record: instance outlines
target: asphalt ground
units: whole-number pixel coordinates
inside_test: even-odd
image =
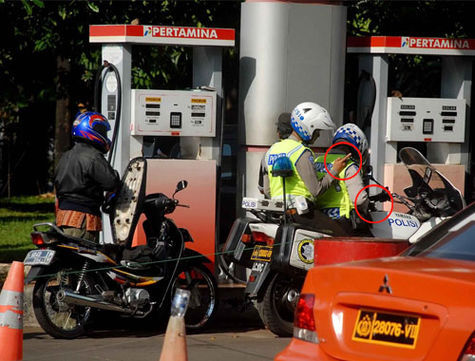
[[[74,340],[55,340],[48,336],[40,329],[25,329],[23,350],[24,354],[23,360],[36,361],[44,360],[57,361],[79,361],[92,360],[115,361],[130,361],[141,360],[146,361],[159,360],[165,334],[160,334],[132,331],[128,332],[115,332],[103,334],[96,334],[87,338],[82,338]],[[206,361],[215,360],[240,361],[273,360],[276,354],[282,350],[289,342],[290,338],[276,338],[268,331],[264,329],[247,331],[223,331],[216,333],[188,334],[186,337],[188,361]]]
[[[109,315],[99,320],[95,329],[86,336],[73,340],[67,340],[55,339],[46,334],[42,329],[34,326],[25,326],[24,331],[23,351],[25,360],[77,361],[90,360],[118,361],[153,360],[159,360],[164,339],[167,320],[160,320],[149,322],[142,320],[134,320]],[[245,305],[242,295],[242,288],[220,288],[219,306],[216,316],[207,329],[199,332],[188,332],[186,337],[188,357],[189,361],[221,360],[232,361],[270,360],[290,342],[290,338],[280,338],[265,329],[255,309],[249,305]]]

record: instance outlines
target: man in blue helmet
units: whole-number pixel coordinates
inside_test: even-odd
[[[331,161],[345,154],[350,153],[352,155],[345,168],[339,171],[337,177],[341,179],[334,183],[323,193],[316,198],[316,206],[329,217],[335,220],[350,234],[354,235],[364,233],[367,231],[366,225],[357,215],[355,210],[356,206],[358,211],[366,220],[368,205],[368,195],[366,191],[360,191],[365,187],[361,170],[364,166],[368,157],[368,143],[365,135],[359,127],[351,123],[347,123],[338,128],[334,134],[332,143],[335,145],[326,156],[327,168],[325,168],[323,154],[316,159],[315,165],[318,177],[321,179],[327,176],[327,169],[332,169]],[[361,154],[361,169],[360,166],[360,158],[359,154]]]
[[[97,242],[99,241],[99,233],[102,229],[101,213],[100,208],[104,200],[104,191],[115,191],[120,186],[120,178],[118,174],[105,159],[104,154],[109,151],[111,143],[106,134],[110,129],[110,124],[103,115],[95,112],[85,112],[78,115],[73,124],[72,136],[75,143],[72,149],[63,154],[56,168],[54,183],[58,202],[58,208],[56,214],[56,224],[63,229],[65,234]]]
[[[263,164],[267,171],[264,181],[264,193],[267,197],[275,199],[283,197],[282,179],[272,176],[272,168],[275,160],[282,156],[288,157],[292,165],[293,171],[293,176],[286,178],[286,197],[289,201],[290,208],[294,207],[300,200],[304,199],[308,209],[293,215],[294,221],[300,223],[323,229],[329,233],[340,234],[346,234],[335,222],[329,222],[329,219],[314,207],[314,200],[336,181],[329,175],[318,179],[314,167],[315,155],[308,145],[315,142],[321,130],[333,130],[335,126],[328,112],[318,104],[310,102],[305,102],[296,106],[291,113],[291,125],[293,130],[288,138],[274,143],[266,154]],[[335,175],[345,168],[346,162],[350,154],[334,160],[332,174]]]

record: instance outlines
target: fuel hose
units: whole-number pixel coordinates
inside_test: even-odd
[[[108,156],[108,162],[111,163],[115,150],[117,141],[117,137],[120,125],[121,113],[121,100],[122,92],[120,75],[118,70],[115,65],[105,60],[103,64],[96,74],[95,82],[94,99],[94,109],[98,112],[102,114],[101,103],[101,97],[102,93],[101,88],[103,77],[104,69],[106,69],[106,75],[108,71],[113,71],[117,81],[117,89],[116,110],[116,114],[110,150]]]

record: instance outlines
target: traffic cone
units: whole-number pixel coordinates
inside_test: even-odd
[[[22,360],[23,356],[23,300],[24,266],[22,262],[14,261],[11,266],[6,280],[0,294],[0,361],[11,361]]]
[[[166,332],[163,346],[161,354],[159,361],[187,361],[188,359],[187,355],[186,336],[184,317],[176,316],[170,316]]]
[[[177,288],[174,295],[171,306],[171,315],[168,323],[163,346],[161,356],[159,361],[188,361],[187,352],[186,339],[185,322],[184,318],[188,305],[191,293],[188,290]]]

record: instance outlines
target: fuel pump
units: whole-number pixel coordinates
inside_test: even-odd
[[[189,208],[176,210],[173,215],[174,220],[188,229],[194,241],[189,247],[214,261],[218,223],[218,191],[222,138],[222,114],[221,107],[223,95],[221,67],[222,47],[234,47],[235,29],[200,28],[153,25],[90,25],[90,43],[102,43],[102,58],[104,65],[96,84],[97,109],[102,109],[108,117],[113,129],[114,152],[110,156],[112,166],[123,174],[130,159],[143,156],[147,158],[146,194],[157,193],[172,194],[178,180],[187,179],[189,186],[185,191]],[[133,46],[137,44],[153,46],[173,45],[193,47],[193,83],[188,90],[131,89],[131,70]],[[158,156],[155,142],[157,138],[163,141],[168,139],[175,143],[173,157],[162,159]],[[139,220],[133,238],[133,245],[145,244],[145,234],[141,225],[143,220]],[[112,242],[110,228],[104,230],[104,243]],[[154,142],[147,143],[150,137]]]
[[[347,52],[358,54],[360,71],[370,74],[374,82],[376,95],[369,133],[370,147],[370,159],[375,178],[383,182],[394,192],[402,194],[404,188],[410,183],[410,179],[404,176],[403,165],[397,162],[397,152],[403,142],[422,143],[427,150],[426,158],[439,170],[460,190],[464,190],[465,172],[470,170],[471,154],[469,113],[471,97],[472,67],[472,58],[475,54],[475,40],[469,39],[426,38],[402,36],[376,36],[364,38],[349,38]],[[389,67],[388,54],[428,55],[441,57],[441,87],[440,98],[388,97],[388,75]],[[394,210],[400,210],[397,205]]]

